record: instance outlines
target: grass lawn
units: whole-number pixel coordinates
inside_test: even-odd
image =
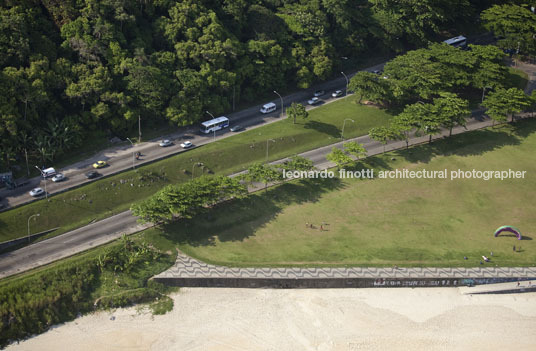
[[[194,171],[197,176],[203,171],[209,171],[220,174],[228,174],[245,169],[251,163],[264,160],[266,156],[266,140],[273,139],[269,146],[269,159],[277,159],[339,141],[343,120],[351,117],[357,123],[346,123],[344,137],[348,138],[366,134],[371,127],[386,125],[392,116],[379,109],[357,105],[352,97],[348,97],[310,111],[308,120],[298,120],[295,125],[288,119],[245,132],[139,168],[136,172],[130,171],[96,181],[76,189],[50,197],[48,202],[41,200],[7,211],[0,213],[0,242],[27,235],[27,220],[30,215],[37,213],[42,215],[31,223],[32,234],[51,228],[62,227],[51,235],[56,235],[128,209],[133,202],[146,198],[167,184],[181,182],[191,178],[192,166],[198,162],[203,162],[206,168],[195,167]]]
[[[368,159],[361,167],[380,169],[449,170],[514,170],[527,171],[525,179],[494,180],[472,179],[457,180],[439,179],[310,180],[287,183],[220,207],[209,213],[188,221],[177,222],[162,229],[164,237],[173,241],[187,254],[208,262],[233,266],[344,265],[385,266],[478,266],[482,255],[489,256],[493,250],[492,262],[484,266],[528,266],[536,263],[536,195],[536,120],[518,122],[514,127],[508,125],[467,133],[437,142]],[[493,237],[494,230],[503,225],[514,225],[522,231],[526,239],[519,241],[510,236]],[[306,228],[306,222],[315,224],[316,229]],[[326,222],[324,231],[318,230],[322,222]],[[513,253],[513,244],[521,251]]]

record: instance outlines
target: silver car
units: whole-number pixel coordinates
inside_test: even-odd
[[[28,193],[33,197],[37,197],[43,195],[45,193],[43,189],[39,187],[33,189]]]
[[[332,97],[334,98],[339,97],[343,95],[343,91],[339,90],[336,90],[336,91],[332,93]]]
[[[312,97],[309,101],[308,99],[308,104],[311,105],[315,105],[321,102],[323,100],[321,100],[317,97]]]
[[[162,140],[159,144],[160,147],[164,147],[171,146],[172,144],[172,142],[170,140],[166,139],[164,140]]]
[[[52,181],[55,182],[59,182],[65,180],[65,176],[61,173],[57,173],[56,175],[52,177]]]

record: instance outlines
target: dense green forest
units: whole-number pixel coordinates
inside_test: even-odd
[[[0,6],[0,170],[8,170],[15,160],[28,156],[44,164],[77,145],[94,130],[104,131],[110,135],[125,136],[141,116],[144,122],[169,123],[181,126],[190,124],[202,118],[205,109],[217,114],[230,110],[233,102],[248,102],[275,89],[306,88],[339,72],[347,57],[354,63],[378,53],[389,54],[420,47],[458,33],[457,29],[474,22],[482,11],[494,4],[511,3],[511,1],[449,0],[223,0],[2,0]]]

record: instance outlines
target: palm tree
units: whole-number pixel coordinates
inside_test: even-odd
[[[34,142],[34,144],[36,147],[38,152],[41,156],[42,165],[44,165],[45,164],[47,160],[52,160],[53,158],[52,147],[49,136],[45,134],[39,134],[36,138]]]
[[[23,132],[20,133],[19,138],[19,142],[24,152],[26,162],[27,170],[27,175],[29,176],[30,174],[29,169],[28,152],[28,148],[32,139],[27,133],[23,131]]]

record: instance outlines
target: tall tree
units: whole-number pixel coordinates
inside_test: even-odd
[[[339,169],[341,169],[345,166],[352,163],[353,161],[351,157],[347,155],[344,151],[336,147],[333,147],[331,152],[330,153],[326,155],[326,159],[336,164]]]
[[[306,119],[309,115],[305,108],[305,106],[301,104],[294,102],[293,102],[289,108],[287,110],[287,115],[291,118],[293,119],[293,124],[297,123],[296,122],[296,118],[298,117],[302,119]]]
[[[525,53],[536,54],[536,39],[534,35],[536,32],[536,15],[528,9],[524,7],[512,4],[506,4],[504,5],[495,5],[485,10],[480,14],[485,28],[493,32],[499,37],[498,43],[499,47],[506,49],[514,50],[518,49]]]
[[[344,143],[344,151],[356,157],[358,161],[361,157],[363,157],[367,155],[367,151],[363,145],[354,141],[349,141],[351,142]]]
[[[268,164],[259,163],[255,163],[249,167],[246,173],[243,178],[247,181],[251,183],[258,182],[263,182],[265,185],[266,190],[268,183],[274,182],[278,182],[284,179],[282,177],[282,172],[275,166]]]
[[[391,93],[388,81],[371,72],[363,71],[359,71],[349,81],[348,89],[355,92],[359,97],[359,102],[360,104],[363,98],[378,103],[384,103],[390,101],[390,97]]]
[[[457,125],[465,127],[466,125],[466,119],[470,114],[469,105],[469,101],[459,98],[456,94],[445,92],[441,92],[439,98],[434,98],[433,110],[437,117],[441,122],[442,126],[449,129],[449,136],[451,136],[453,127]]]
[[[383,146],[383,153],[385,153],[385,146],[389,140],[391,140],[396,139],[396,135],[394,134],[392,129],[387,127],[376,127],[369,130],[369,136],[374,140],[380,142]]]
[[[507,122],[507,116],[510,115],[513,122],[514,118],[514,115],[530,105],[530,98],[521,90],[517,88],[506,89],[500,88],[487,95],[482,105],[487,108],[486,112],[494,121],[501,122]]]

